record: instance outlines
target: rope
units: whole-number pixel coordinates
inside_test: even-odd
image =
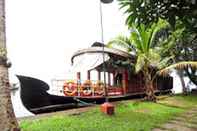
[[[79,99],[75,97],[73,99],[77,101],[78,102],[79,102],[84,105],[90,106],[97,105],[94,103],[88,103]]]

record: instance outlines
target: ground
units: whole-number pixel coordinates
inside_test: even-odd
[[[73,131],[133,131],[181,131],[193,131],[197,130],[197,96],[195,95],[181,96],[183,95],[178,95],[174,96],[168,96],[160,97],[160,100],[156,103],[146,102],[139,100],[133,100],[121,101],[113,103],[115,106],[115,115],[111,116],[107,116],[100,112],[100,106],[94,106],[90,107],[71,110],[47,114],[38,115],[34,117],[24,118],[20,120],[20,126],[23,131],[52,131],[50,130],[57,131],[68,131],[66,130]]]
[[[196,106],[191,109],[187,111],[179,116],[175,117],[171,120],[166,123],[161,125],[154,129],[152,130],[155,131],[197,131],[197,106]]]

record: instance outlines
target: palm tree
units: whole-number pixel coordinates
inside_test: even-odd
[[[8,73],[7,54],[6,48],[5,25],[5,0],[0,0],[0,130],[5,131],[17,131],[19,130],[18,126],[17,121],[14,114],[11,101],[9,83],[8,77]]]
[[[144,76],[145,86],[146,90],[147,100],[151,101],[155,101],[156,99],[156,95],[155,97],[153,83],[157,75],[155,69],[159,69],[165,67],[169,61],[172,57],[169,57],[161,58],[163,52],[164,54],[167,49],[168,51],[168,44],[164,49],[162,46],[158,46],[158,44],[155,44],[155,37],[158,32],[162,29],[166,28],[169,25],[164,21],[160,20],[157,24],[153,24],[150,28],[147,28],[142,24],[138,26],[133,25],[132,28],[130,37],[119,36],[108,43],[108,46],[111,47],[118,46],[122,47],[122,49],[134,54],[137,56],[137,60],[135,66],[135,71],[137,74],[140,70],[142,72]],[[170,42],[166,42],[167,44]]]

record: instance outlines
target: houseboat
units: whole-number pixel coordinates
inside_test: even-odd
[[[73,54],[71,58],[72,65],[72,72],[74,72],[76,77],[68,79],[53,79],[52,82],[53,89],[56,87],[60,94],[52,95],[46,92],[49,88],[49,85],[43,81],[34,78],[23,76],[18,76],[20,82],[21,88],[21,98],[24,105],[27,109],[36,114],[60,109],[64,109],[68,106],[76,106],[82,103],[100,103],[104,102],[106,97],[110,100],[117,99],[122,99],[130,97],[135,95],[145,95],[145,91],[143,74],[139,72],[137,75],[134,71],[133,66],[136,61],[136,56],[120,50],[106,47],[104,44],[96,42],[90,48],[80,50]],[[158,76],[154,82],[155,93],[168,92],[173,88],[173,81],[172,77],[168,76],[164,77]],[[87,74],[85,80],[81,76],[82,72]],[[94,77],[94,80],[91,78]]]

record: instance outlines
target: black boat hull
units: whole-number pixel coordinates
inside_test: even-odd
[[[69,97],[53,95],[47,93],[47,90],[49,90],[49,85],[43,81],[31,77],[21,76],[17,75],[19,76],[17,76],[20,82],[20,95],[23,105],[31,112],[35,114],[53,111],[62,110],[68,108],[75,107],[76,105],[76,100],[73,99],[73,97]]]

